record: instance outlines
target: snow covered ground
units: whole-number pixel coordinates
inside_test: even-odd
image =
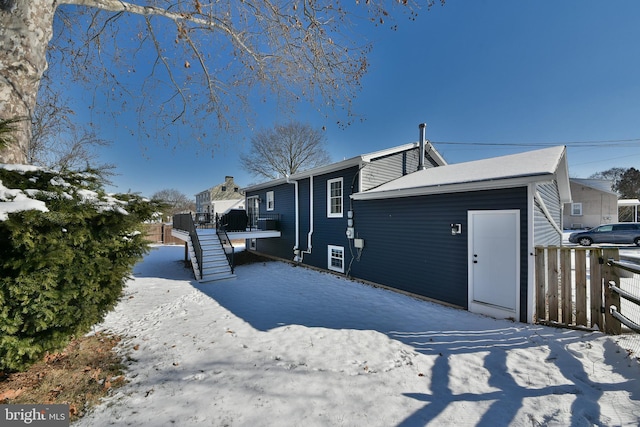
[[[259,263],[236,268],[238,279],[206,284],[195,283],[180,261],[185,250],[179,246],[159,246],[137,265],[122,301],[97,329],[126,335],[120,350],[131,357],[127,383],[75,426],[129,425],[140,426],[178,425],[237,426],[472,426],[605,425],[636,426],[640,424],[640,364],[617,345],[615,339],[596,332],[579,332],[491,319],[353,282],[336,276],[278,262]]]

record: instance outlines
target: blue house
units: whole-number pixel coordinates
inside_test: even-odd
[[[555,147],[518,154],[452,165],[448,165],[428,141],[424,145],[424,162],[420,164],[420,143],[411,144],[357,157],[282,179],[246,188],[249,215],[259,218],[262,213],[279,214],[281,238],[249,240],[247,247],[251,250],[356,278],[377,285],[492,316],[532,323],[534,308],[534,246],[539,245],[560,245],[562,236],[562,206],[571,200],[565,147]]]
[[[442,157],[428,141],[421,141],[359,156],[276,180],[245,188],[247,212],[250,224],[257,226],[261,218],[278,218],[278,228],[282,237],[275,239],[249,239],[247,247],[259,252],[321,268],[345,273],[345,250],[351,240],[347,237],[348,213],[351,209],[350,195],[377,187],[382,184],[424,168],[432,168],[447,165]],[[423,145],[423,156],[419,155]]]

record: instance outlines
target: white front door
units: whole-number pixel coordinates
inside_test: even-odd
[[[520,210],[491,210],[487,211],[468,211],[469,234],[469,310],[475,312],[499,318],[513,318],[519,321],[520,255]]]

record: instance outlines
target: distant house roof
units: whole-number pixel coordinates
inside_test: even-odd
[[[387,156],[407,150],[410,150],[419,147],[419,142],[414,142],[370,153],[360,155],[341,161],[294,174],[288,179],[293,181],[306,178],[310,176],[315,176],[340,170],[370,162],[375,159]],[[440,166],[446,165],[447,163],[437,150],[433,147],[429,141],[425,141],[425,152]],[[285,183],[287,182],[287,178],[281,178],[243,188],[243,192],[255,191],[264,188]]]
[[[557,179],[561,202],[566,203],[570,202],[571,198],[566,157],[566,147],[558,146],[528,152],[480,160],[448,165],[414,172],[370,190],[352,195],[353,199],[360,200],[405,197],[430,194],[471,191],[486,189],[515,187],[543,180]]]
[[[611,188],[613,181],[609,180],[599,179],[586,179],[570,178],[570,182],[572,182],[584,186],[597,190],[617,195]]]
[[[209,193],[212,201],[219,200],[239,200],[244,199],[244,193],[234,181],[233,176],[225,176],[225,182],[222,183],[208,189],[200,192],[195,195],[199,195]]]

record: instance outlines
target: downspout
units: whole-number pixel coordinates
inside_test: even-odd
[[[311,254],[312,248],[312,237],[314,230],[314,204],[313,181],[313,175],[310,175],[310,184],[309,182],[310,189],[309,202],[310,224],[310,229],[307,236],[307,249],[300,252],[300,262],[302,262],[304,254]]]
[[[299,206],[298,183],[297,181],[291,181],[289,175],[285,175],[287,184],[294,184],[294,195],[295,217],[295,244],[293,249],[294,253],[294,261],[298,262],[302,260],[299,256]]]

